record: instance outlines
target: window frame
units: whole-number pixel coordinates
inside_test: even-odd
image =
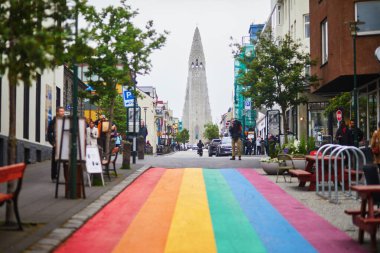
[[[325,19],[321,22],[320,28],[321,26],[321,61],[322,65],[326,64],[328,61],[328,21],[329,20]]]
[[[376,30],[360,32],[360,27],[366,24],[359,25],[361,24],[358,24],[357,27],[359,28],[357,32],[357,35],[360,36],[367,35],[371,35],[380,34],[380,27]],[[378,0],[371,0],[373,1],[369,1],[355,2],[355,21],[361,21],[366,22],[363,20],[358,20],[358,5],[365,3],[376,3],[380,5],[380,1]]]
[[[304,31],[304,38],[310,38],[310,16],[309,14],[305,14],[303,15]],[[307,22],[306,20],[306,16],[307,17],[309,18]],[[306,31],[308,31],[308,36],[306,35]],[[306,28],[307,26],[307,30]]]

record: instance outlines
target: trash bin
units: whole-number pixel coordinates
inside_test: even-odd
[[[77,164],[76,177],[76,198],[85,198],[84,188],[83,181],[83,169],[82,164]],[[69,169],[69,165],[68,163],[64,163],[64,169],[65,189],[65,196],[66,198],[70,198],[70,187],[69,180],[70,182]],[[82,195],[83,192],[83,197]]]
[[[143,137],[142,136],[138,136],[140,137],[137,137],[137,155],[139,160],[142,159],[144,159],[144,154],[145,142]]]
[[[123,147],[123,156],[122,165],[121,169],[130,169],[130,165],[131,149],[131,143],[127,141],[123,141],[122,143]]]

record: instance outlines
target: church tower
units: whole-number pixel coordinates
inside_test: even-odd
[[[182,119],[184,128],[188,129],[190,137],[189,142],[193,144],[197,143],[199,139],[204,139],[203,135],[204,131],[204,125],[212,122],[208,93],[206,74],[206,66],[200,34],[198,27],[196,27],[194,34],[188,64],[188,73],[186,93]]]

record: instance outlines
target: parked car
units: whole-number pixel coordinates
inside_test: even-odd
[[[218,145],[221,141],[221,139],[213,139],[210,143],[208,149],[208,154],[210,158],[211,156],[216,154],[216,150]]]
[[[198,150],[197,144],[193,144],[192,146],[192,150]]]
[[[233,154],[232,153],[232,141],[230,137],[223,137],[219,143],[216,149],[216,156],[229,155]]]

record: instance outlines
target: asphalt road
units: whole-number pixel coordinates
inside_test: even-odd
[[[242,160],[230,160],[231,156],[227,156],[217,157],[215,156],[209,157],[206,149],[204,152],[202,158],[198,155],[196,150],[188,150],[186,151],[181,151],[165,155],[153,156],[146,156],[145,163],[155,167],[178,168],[198,167],[207,168],[260,168],[260,160],[261,156],[242,156]]]

